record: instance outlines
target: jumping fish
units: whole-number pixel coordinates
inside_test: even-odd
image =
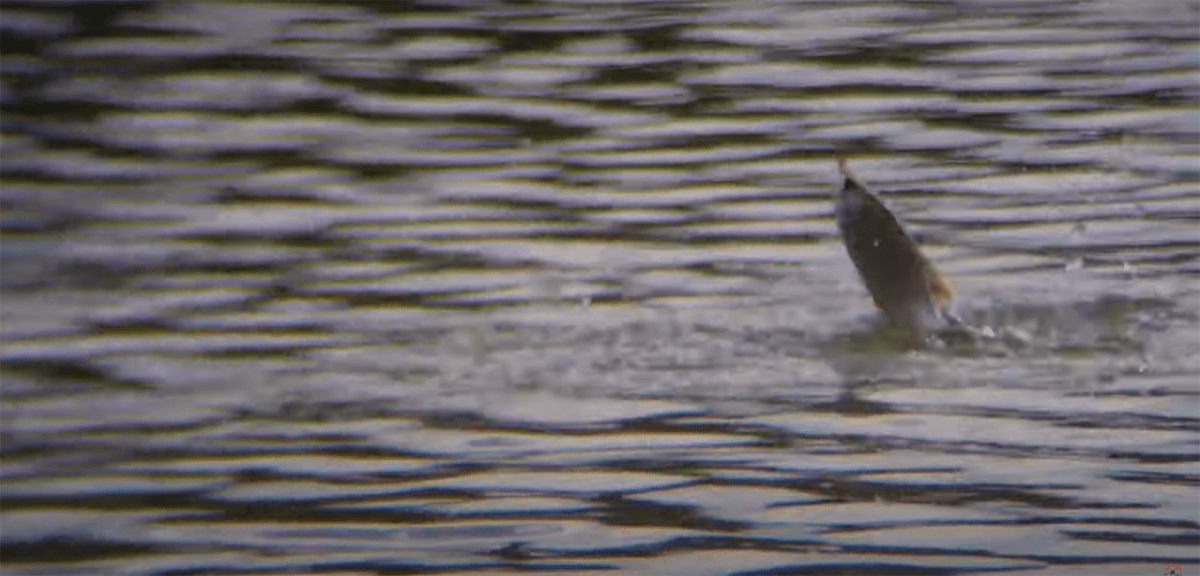
[[[922,342],[932,332],[948,326],[962,324],[948,309],[953,296],[951,288],[928,259],[923,255],[918,246],[899,221],[875,195],[868,190],[849,169],[844,158],[837,155],[836,162],[844,181],[836,206],[836,219],[846,249],[874,302],[890,323]]]

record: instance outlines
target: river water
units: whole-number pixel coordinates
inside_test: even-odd
[[[5,575],[516,574],[693,575],[876,574],[1127,574],[1200,573],[1200,4],[1194,1],[760,1],[44,2],[7,0],[0,12],[0,194],[2,562]],[[910,227],[957,293],[956,311],[976,328],[1026,335],[985,345],[911,348],[881,328],[834,226],[835,147]]]

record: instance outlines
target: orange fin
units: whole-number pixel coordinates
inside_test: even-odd
[[[939,306],[944,307],[949,305],[953,297],[953,291],[950,286],[933,266],[927,263],[928,285],[930,293],[935,303]]]

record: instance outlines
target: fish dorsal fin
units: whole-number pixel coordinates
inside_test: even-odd
[[[929,291],[935,303],[940,307],[945,307],[949,305],[953,297],[953,290],[949,284],[934,267],[930,262],[926,261],[926,267]]]

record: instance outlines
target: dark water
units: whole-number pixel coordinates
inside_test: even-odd
[[[0,554],[5,575],[430,574],[1127,574],[1200,573],[1200,10],[1197,1],[723,2],[8,2],[0,12],[2,476]],[[1029,336],[979,347],[909,350],[881,331],[833,226],[834,148],[857,150],[851,165],[911,227],[957,292],[957,312],[975,326]]]

